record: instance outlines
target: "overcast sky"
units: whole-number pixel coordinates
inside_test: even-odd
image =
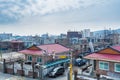
[[[86,28],[88,29],[88,27],[92,31],[100,30],[105,29],[110,29],[108,28],[115,29],[120,28],[120,0],[0,0],[0,33],[7,32],[5,33],[10,33],[24,35],[31,35],[48,33],[51,34],[56,34],[65,33],[69,30],[73,30],[80,31]]]

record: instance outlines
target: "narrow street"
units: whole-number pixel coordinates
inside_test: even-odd
[[[40,79],[35,79],[31,78],[18,76],[9,74],[5,74],[1,72],[0,73],[0,80],[38,80]],[[46,80],[67,80],[67,78],[66,73],[63,75],[59,76],[55,78],[50,78],[48,77],[44,79]]]
[[[28,78],[28,77],[21,77],[21,76],[11,75],[11,74],[4,74],[4,73],[0,72],[0,80],[39,80],[39,79]],[[44,78],[45,80],[67,80],[67,72],[64,73],[64,75],[59,76],[55,78],[49,78],[48,76],[47,78]],[[78,77],[81,77],[87,80],[96,80],[97,79],[89,78],[89,77],[81,76],[81,75],[78,75]],[[73,77],[74,78],[74,77]],[[74,79],[73,79],[74,80]]]
[[[0,80],[38,80],[36,79],[28,78],[19,76],[8,74],[3,74],[5,73],[0,72]]]

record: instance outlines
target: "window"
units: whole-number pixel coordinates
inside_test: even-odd
[[[109,66],[108,62],[99,62],[99,69],[104,70],[109,70]]]
[[[29,55],[28,57],[28,61],[32,61],[32,56]]]
[[[120,63],[115,63],[114,66],[114,71],[116,72],[120,72]]]
[[[42,60],[39,56],[37,59],[37,62],[41,62]]]

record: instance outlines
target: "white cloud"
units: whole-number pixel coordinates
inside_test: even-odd
[[[105,0],[0,0],[0,5],[2,4],[2,6],[0,6],[0,7],[1,13],[5,13],[8,16],[13,17],[28,16],[38,15],[42,15],[46,14],[51,13],[62,11],[73,9],[74,9],[82,7],[87,7],[92,5],[101,3],[102,2],[107,1]]]
[[[2,24],[4,22],[9,25],[0,25],[0,31],[3,32],[12,32],[16,34],[32,34],[41,33],[41,34],[46,32],[55,34],[63,32],[65,32],[70,29],[75,30],[73,29],[80,30],[84,28],[89,28],[95,30],[99,29],[103,29],[102,25],[103,26],[107,26],[109,25],[114,27],[120,25],[120,21],[119,14],[120,16],[119,5],[119,0],[77,0],[0,0],[0,24]],[[12,23],[13,24],[8,24],[8,23]],[[19,22],[16,21],[20,20],[19,21]]]

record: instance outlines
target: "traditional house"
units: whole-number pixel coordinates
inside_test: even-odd
[[[115,80],[119,80],[120,78],[120,46],[112,46],[114,47],[109,47],[101,50],[97,52],[90,54],[84,57],[84,58],[89,59],[94,61],[93,67],[94,65],[94,70],[96,73],[97,74],[103,75],[106,76],[113,78],[115,78]]]
[[[33,62],[41,64],[45,64],[45,63],[53,60],[62,59],[67,57],[69,53],[69,48],[63,46],[58,44],[45,44],[47,45],[42,45],[38,46],[34,45],[24,50],[20,51],[19,52],[23,54],[25,54],[25,61],[28,62]]]

